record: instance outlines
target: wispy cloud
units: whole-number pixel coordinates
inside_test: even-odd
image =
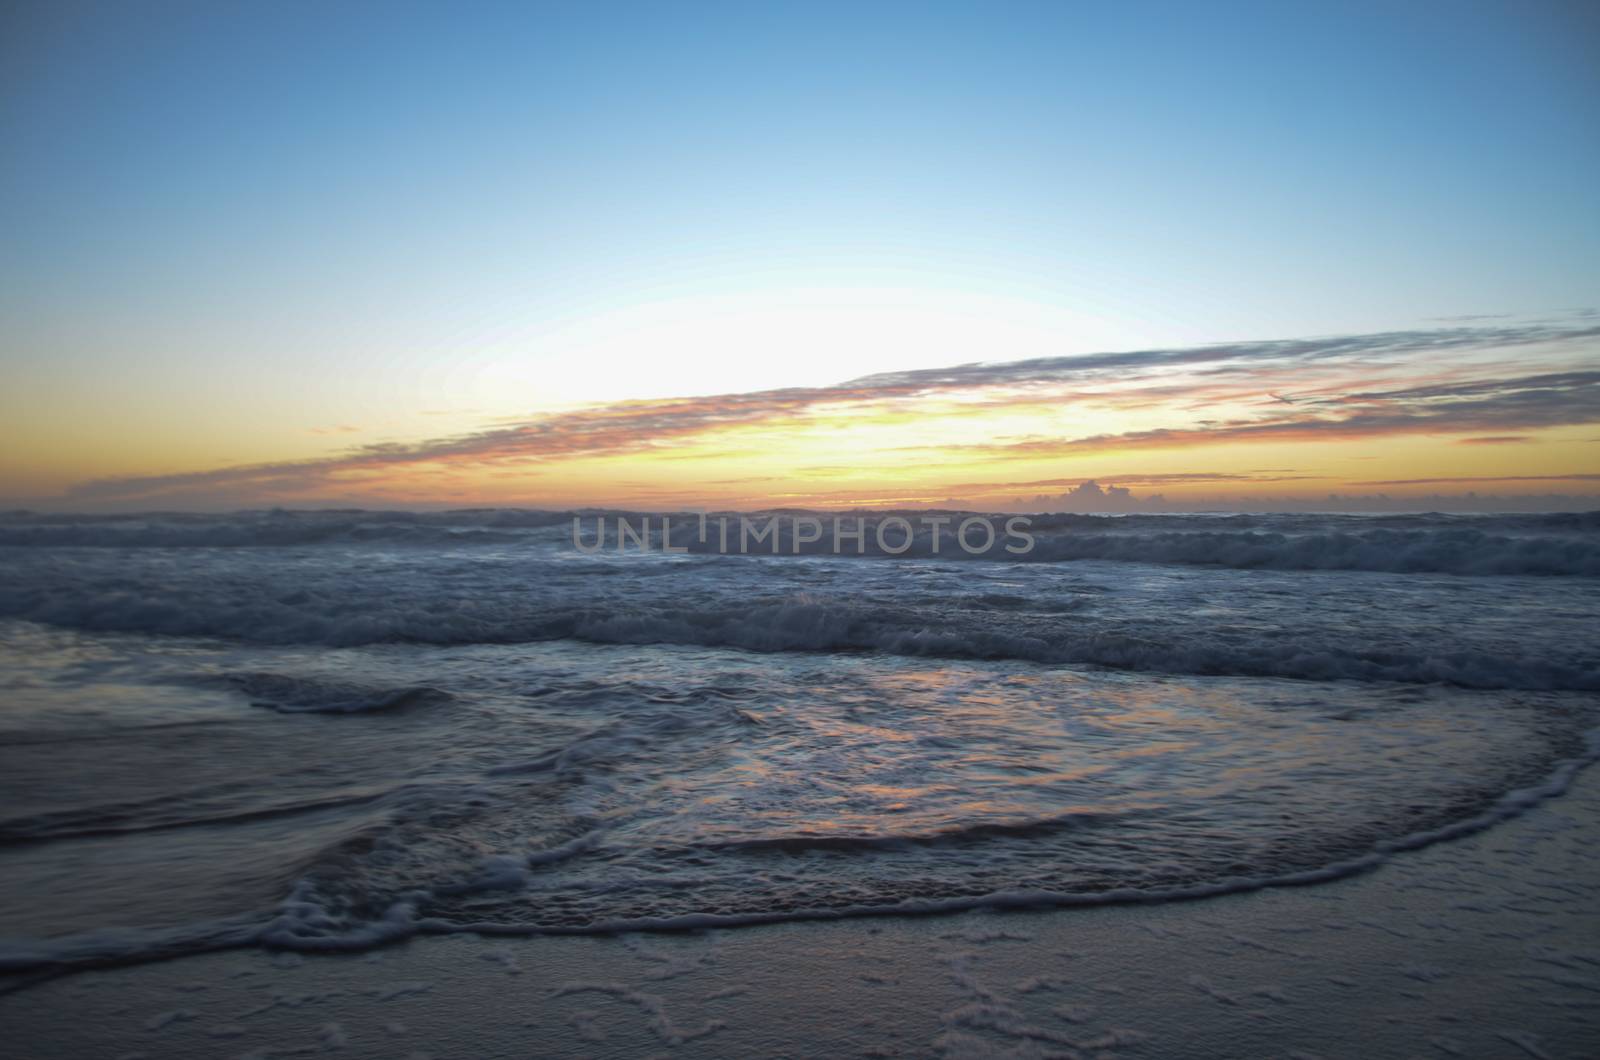
[[[1415,485],[1487,483],[1600,481],[1600,474],[1588,473],[1537,475],[1467,476],[1452,476],[1406,479],[1374,480],[1350,483],[1357,486],[1408,486]]]
[[[1266,440],[1282,442],[1328,441],[1410,434],[1454,434],[1489,430],[1544,428],[1585,424],[1600,420],[1600,372],[1575,372],[1351,395],[1323,404],[1352,410],[1340,415],[1313,411],[1255,418],[1203,422],[1198,426],[1103,434],[1073,438],[1039,438],[983,447],[998,456],[1028,457],[1089,451],[1177,448]]]
[[[379,443],[356,447],[327,458],[90,481],[70,491],[79,500],[153,499],[213,491],[283,495],[331,487],[352,488],[405,469],[537,468],[584,457],[705,451],[718,433],[744,428],[805,429],[844,413],[908,420],[931,415],[979,415],[1017,407],[1048,408],[1076,403],[1169,411],[1178,424],[1128,432],[1036,437],[975,445],[934,446],[1002,458],[1259,441],[1289,442],[1429,433],[1511,438],[1511,432],[1600,421],[1600,371],[1591,371],[1600,326],[1537,325],[1465,327],[1053,357],[876,374],[836,385],[615,403],[540,416],[475,432],[410,443]],[[1546,370],[1507,376],[1502,367],[1536,345]],[[1233,414],[1219,419],[1194,418],[1232,400]]]

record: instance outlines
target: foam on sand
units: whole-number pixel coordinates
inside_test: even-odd
[[[690,1046],[698,1057],[743,1057],[783,1050],[805,1055],[1072,1056],[1163,1060],[1213,1055],[1404,1058],[1420,1055],[1581,1057],[1593,1054],[1600,944],[1587,915],[1600,897],[1600,779],[1584,773],[1567,793],[1491,830],[1397,857],[1377,872],[1315,888],[1279,889],[1169,905],[782,924],[745,930],[650,936],[423,940],[368,956],[283,962],[258,951],[235,951],[55,980],[0,999],[11,1047],[83,1055],[267,1056],[340,1047],[356,1055],[535,1053],[548,1056],[643,1055]],[[510,954],[526,973],[507,978],[496,954]]]

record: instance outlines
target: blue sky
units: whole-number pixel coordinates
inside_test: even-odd
[[[1387,329],[1469,314],[1555,315],[1595,303],[1600,251],[1600,14],[1581,3],[1238,4],[149,4],[13,3],[0,18],[0,315],[7,373],[29,389],[30,431],[106,408],[166,446],[249,419],[218,457],[257,456],[277,423],[293,456],[318,424],[361,420],[394,438],[417,436],[425,412],[449,424],[584,401],[838,382],[854,375],[969,360]],[[765,356],[763,334],[796,336]]]

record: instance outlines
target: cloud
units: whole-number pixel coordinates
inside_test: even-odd
[[[1511,378],[1437,379],[1442,354],[1464,357],[1538,344],[1560,353],[1600,337],[1600,327],[1541,325],[1465,327],[1052,357],[877,374],[830,386],[612,403],[542,416],[489,429],[414,443],[379,443],[360,446],[327,458],[90,481],[68,491],[77,500],[150,499],[217,492],[232,496],[255,491],[264,499],[315,490],[358,488],[397,467],[424,468],[540,465],[597,455],[671,454],[689,440],[700,444],[729,428],[803,426],[839,410],[898,414],[915,420],[940,396],[970,402],[974,414],[1015,404],[1057,404],[1079,400],[1166,404],[1187,397],[1191,409],[1257,389],[1267,411],[1253,419],[1200,420],[1183,426],[1066,439],[1053,437],[974,447],[995,458],[1109,449],[1181,447],[1250,440],[1297,441],[1412,433],[1489,433],[1600,421],[1600,371],[1554,371]],[[1296,373],[1313,366],[1342,369],[1354,379],[1378,379],[1380,367],[1424,377],[1410,385],[1353,392],[1329,382],[1288,402],[1266,396],[1273,372]],[[1198,381],[1197,375],[1214,377],[1223,391]],[[1081,387],[1110,386],[1110,392],[1084,393]]]
[[[1042,358],[1002,363],[974,363],[941,369],[929,369],[873,375],[843,385],[849,388],[903,388],[914,392],[1002,385],[1032,385],[1048,382],[1082,382],[1113,375],[1175,367],[1186,368],[1235,362],[1302,362],[1506,347],[1548,342],[1563,342],[1600,337],[1600,328],[1530,325],[1513,327],[1418,330],[1309,339],[1286,340]]]
[[[998,456],[1035,457],[1086,451],[1189,447],[1251,441],[1308,442],[1410,434],[1450,434],[1492,430],[1543,428],[1591,423],[1600,420],[1600,372],[1578,372],[1350,395],[1338,404],[1358,407],[1344,415],[1293,413],[1249,420],[1203,421],[1193,427],[1156,429],[1064,439],[1038,438],[980,447]]]
[[[1584,473],[1573,474],[1478,476],[1453,476],[1425,478],[1360,481],[1349,484],[1359,486],[1399,486],[1439,484],[1498,483],[1536,481],[1545,482],[1600,481],[1600,474]]]
[[[1071,477],[1017,481],[956,483],[939,488],[956,494],[1009,493],[1021,490],[1081,485],[1103,482],[1120,486],[1145,486],[1235,483],[1255,483],[1320,480],[1327,476],[1284,473],[1221,472],[1202,472],[1115,474],[1101,474],[1087,480],[1080,475]]]

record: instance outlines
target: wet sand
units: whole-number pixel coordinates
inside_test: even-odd
[[[1374,872],[1330,883],[1155,905],[796,923],[706,932],[615,937],[430,937],[360,956],[310,956],[246,949],[80,974],[0,997],[7,1055],[18,1057],[276,1057],[334,1053],[352,1057],[896,1056],[1141,1057],[1593,1057],[1600,1047],[1600,770],[1588,769],[1567,792],[1485,832],[1398,856]]]

